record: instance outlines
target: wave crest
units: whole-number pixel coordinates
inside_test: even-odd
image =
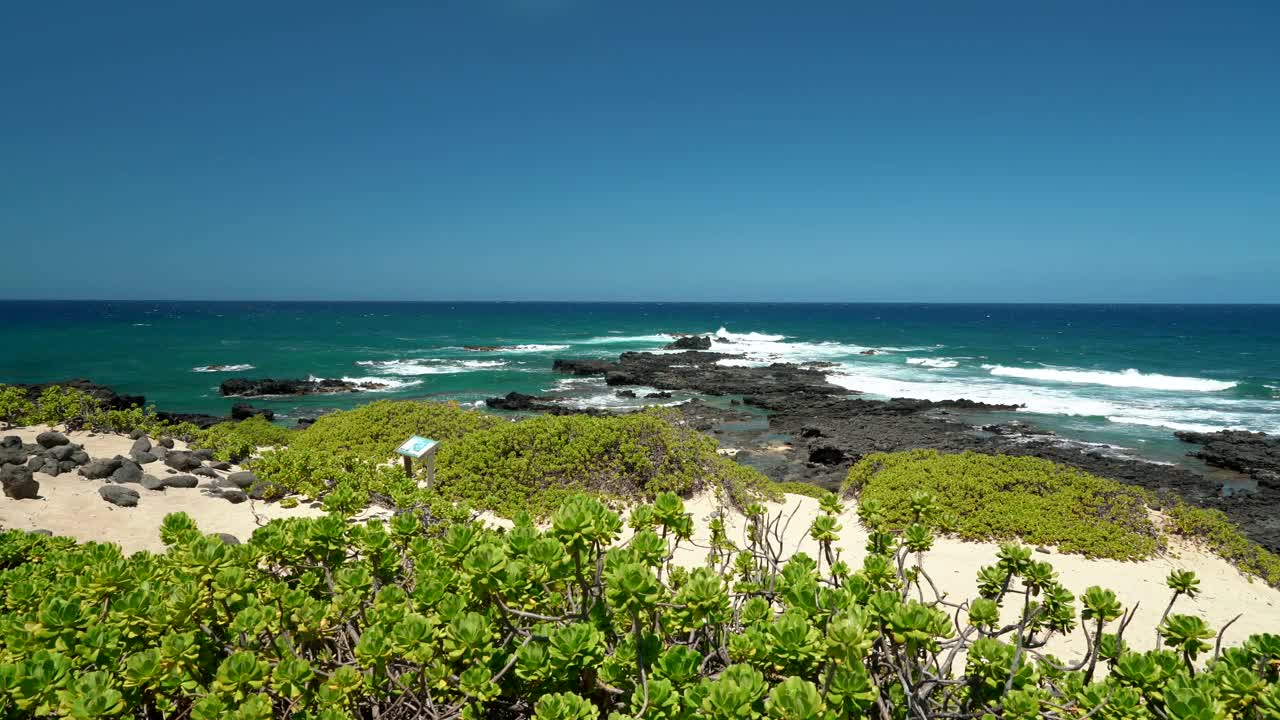
[[[1112,387],[1141,388],[1159,390],[1205,392],[1214,392],[1234,388],[1238,382],[1142,373],[1136,369],[1128,369],[1121,372],[1047,368],[1022,368],[999,365],[984,365],[991,375],[1024,379],[1069,383],[1102,385]]]

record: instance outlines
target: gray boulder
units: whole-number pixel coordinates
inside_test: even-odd
[[[0,465],[8,464],[21,465],[28,462],[28,453],[20,442],[13,445],[0,447]]]
[[[31,469],[21,465],[5,465],[0,467],[0,486],[4,495],[13,499],[33,499],[39,496],[39,482],[33,479]]]
[[[135,429],[129,433],[129,438],[136,440],[145,437],[145,431],[139,429]]]
[[[182,451],[174,451],[167,453],[164,461],[166,465],[179,471],[191,471],[196,468],[201,467],[202,463],[201,459],[188,452]]]
[[[216,470],[221,471],[226,471],[231,470],[232,466],[231,462],[222,461],[211,463],[209,466]]]
[[[44,461],[41,467],[33,469],[34,472],[39,472],[56,477],[62,473],[62,469],[58,461],[50,458],[40,458]]]
[[[40,433],[36,439],[37,444],[44,448],[52,448],[69,444],[70,440],[63,433],[54,431],[46,431]]]
[[[252,487],[259,482],[259,478],[254,473],[247,471],[240,471],[227,476],[226,480],[239,489],[247,489]]]
[[[191,473],[198,476],[212,478],[217,478],[218,474],[212,469],[204,466],[200,466],[191,470]]]
[[[108,484],[99,487],[99,494],[106,502],[123,507],[135,507],[138,503],[139,495],[135,490],[118,485]]]
[[[144,452],[149,452],[153,446],[151,442],[144,434],[144,436],[137,438],[131,447],[130,454],[134,454]]]
[[[167,449],[171,449],[174,448],[174,439],[165,437],[157,441],[158,445]]]
[[[136,462],[143,465],[157,462],[159,458],[155,454],[145,451],[143,452],[139,452],[131,453],[132,459]]]
[[[162,491],[166,488],[164,481],[152,475],[147,474],[142,477],[140,483],[144,489],[156,491]]]
[[[260,480],[252,485],[248,491],[249,496],[253,499],[258,500],[263,500],[269,498],[273,499],[282,497],[287,494],[286,489],[272,482]]]
[[[82,466],[88,464],[92,458],[81,448],[72,452],[69,459],[78,466]]]
[[[233,504],[239,504],[244,502],[249,498],[245,492],[238,490],[229,489],[221,492],[220,496]]]
[[[122,460],[120,467],[112,473],[110,480],[116,483],[140,483],[143,475],[141,467],[139,464],[131,460]]]
[[[11,435],[0,438],[0,448],[21,447],[23,444],[21,437],[16,435]]]
[[[64,460],[57,463],[59,470],[63,473],[73,472],[77,466],[72,460]]]
[[[165,487],[174,488],[193,488],[197,486],[198,482],[197,478],[188,474],[181,474],[179,475],[173,475],[162,479],[162,483]]]
[[[75,445],[68,444],[51,447],[45,454],[48,457],[58,461],[70,460],[77,449]]]
[[[123,462],[123,458],[115,457],[117,458],[99,458],[88,463],[81,468],[80,474],[89,479],[105,479],[111,476],[114,472],[120,468]]]
[[[227,545],[240,545],[241,543],[239,539],[228,533],[216,533],[215,536]]]
[[[191,451],[191,454],[199,458],[204,461],[214,461],[215,459],[213,450],[209,449],[197,449]]]

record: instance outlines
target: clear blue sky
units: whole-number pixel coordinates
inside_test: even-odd
[[[424,2],[39,2],[6,4],[0,24],[0,298],[563,299],[1280,302],[1280,2],[850,1],[428,0]]]

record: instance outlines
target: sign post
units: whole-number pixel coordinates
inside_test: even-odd
[[[407,477],[412,477],[413,470],[412,465],[414,459],[421,460],[425,457],[427,465],[427,478],[425,487],[431,487],[434,481],[434,457],[439,445],[438,441],[433,440],[414,435],[403,443],[396,452],[402,456]]]

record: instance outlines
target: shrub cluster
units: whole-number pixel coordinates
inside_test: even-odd
[[[850,470],[844,486],[845,495],[857,495],[861,505],[877,508],[891,527],[901,528],[911,520],[913,493],[924,490],[936,497],[946,531],[968,540],[1018,540],[1034,544],[1056,545],[1062,551],[1096,557],[1131,560],[1149,557],[1161,547],[1160,534],[1146,512],[1153,498],[1143,490],[1034,457],[1017,457],[974,453],[944,454],[929,449],[889,454],[882,453],[866,456]]]
[[[673,564],[675,549],[690,542],[694,522],[674,493],[632,510],[630,540],[621,544],[623,519],[596,500],[580,495],[567,498],[542,530],[523,514],[510,531],[496,531],[457,517],[429,526],[420,514],[400,513],[386,523],[350,524],[340,516],[272,521],[239,547],[202,534],[185,514],[168,515],[160,531],[168,552],[124,557],[117,546],[7,532],[0,540],[0,717],[263,719],[274,717],[319,720],[506,717],[545,720],[744,718],[799,720],[945,718],[1196,720],[1276,717],[1280,712],[1280,636],[1258,633],[1232,648],[1199,617],[1174,612],[1177,600],[1201,592],[1195,575],[1175,570],[1168,579],[1173,598],[1156,630],[1163,649],[1135,653],[1126,643],[1131,615],[1111,591],[1090,586],[1078,599],[1028,547],[1004,545],[995,564],[980,570],[976,596],[958,603],[936,594],[923,562],[933,541],[932,497],[918,494],[910,522],[897,533],[875,512],[860,512],[871,533],[860,567],[851,566],[833,545],[843,507],[835,495],[825,496],[808,532],[819,544],[819,556],[783,555],[781,519],[752,505],[743,538],[729,538],[721,519],[712,518],[705,566],[692,569]],[[1087,643],[1083,656],[1061,661],[1043,650],[1052,638],[1080,633]]]
[[[90,429],[107,432],[127,433],[139,430],[155,436],[165,436],[191,440],[199,435],[200,429],[191,423],[172,423],[161,420],[156,414],[154,407],[119,409],[104,408],[95,397],[79,389],[60,386],[48,386],[37,396],[32,396],[23,388],[0,385],[0,421],[9,426],[48,425],[64,425],[70,429]]]
[[[260,416],[253,416],[243,420],[218,423],[199,433],[193,440],[192,444],[198,447],[213,450],[218,459],[227,461],[238,462],[259,453],[263,448],[282,447],[288,445],[297,432],[277,425]]]
[[[1168,528],[1170,532],[1204,542],[1211,550],[1244,571],[1257,576],[1273,587],[1280,587],[1280,557],[1251,541],[1220,510],[1196,507],[1182,502],[1176,502],[1164,508],[1169,520]]]
[[[762,495],[779,496],[767,478],[716,453],[716,441],[682,425],[670,410],[656,409],[620,416],[535,416],[516,423],[454,405],[403,401],[380,401],[360,408],[323,417],[312,426],[290,435],[288,447],[265,452],[248,464],[260,478],[312,497],[324,497],[336,509],[350,510],[376,499],[402,509],[440,498],[511,517],[523,510],[545,518],[569,494],[585,490],[600,496],[630,500],[649,498],[668,490],[686,495],[705,486],[724,490],[731,501],[740,505]],[[393,451],[413,433],[443,441],[436,459],[435,487],[424,489],[425,469],[420,463],[413,478],[406,477]]]

